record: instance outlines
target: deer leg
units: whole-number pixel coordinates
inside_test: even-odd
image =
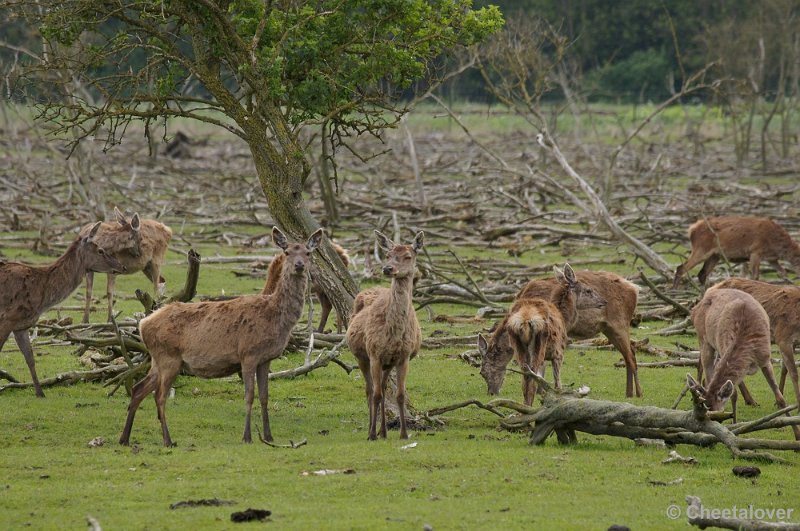
[[[561,357],[554,357],[552,361],[551,359],[551,363],[553,371],[554,382],[556,389],[561,389],[560,369],[563,361]]]
[[[631,345],[630,337],[627,328],[628,324],[620,325],[621,330],[619,333],[613,329],[609,329],[603,330],[603,333],[622,355],[626,368],[626,397],[633,397],[635,392],[635,397],[642,397],[643,393],[638,378],[638,367],[635,353]]]
[[[321,306],[320,322],[316,332],[323,333],[327,322],[329,317],[330,312],[332,308],[332,304],[328,297],[324,293],[320,291],[318,294],[318,298]]]
[[[737,396],[738,394],[736,389],[734,386],[734,390],[732,394],[730,399],[731,403],[733,418],[732,422],[735,424],[737,421]]]
[[[108,312],[107,320],[110,322],[113,316],[113,297],[115,286],[116,275],[111,273],[107,273],[107,290]]]
[[[83,320],[82,323],[89,323],[89,318],[92,298],[93,282],[93,272],[89,270],[86,274],[86,283],[85,304]]]
[[[761,369],[767,381],[775,396],[775,398],[779,408],[785,408],[787,404],[782,394],[777,385],[772,368],[771,363],[767,362]],[[800,440],[800,426],[792,426],[793,432],[796,440]]]
[[[746,405],[758,407],[758,403],[757,403],[747,387],[744,381],[739,383],[738,388],[742,395],[744,401]]]
[[[243,438],[243,442],[248,443],[252,443],[251,432],[251,413],[255,390],[255,370],[249,367],[245,368],[243,364],[242,369],[242,378],[244,382],[245,392],[244,397],[246,411]]]
[[[751,279],[755,280],[759,280],[760,270],[760,262],[761,258],[759,254],[755,253],[750,255],[749,263],[750,273]]]
[[[713,254],[707,258],[704,263],[703,266],[698,274],[698,279],[701,285],[705,285],[706,281],[708,277],[715,267],[721,257],[717,254]]]
[[[782,363],[779,389],[783,394],[784,392],[787,373],[792,381],[795,393],[796,404],[800,405],[800,387],[798,384],[798,373],[795,360],[793,344],[793,340],[789,338],[789,340],[780,344],[779,347],[782,357]]]
[[[768,262],[774,267],[774,268],[783,281],[788,281],[788,277],[786,269],[780,264],[778,260],[772,260]]]
[[[397,388],[396,399],[399,407],[400,423],[400,439],[408,439],[405,411],[406,393],[406,380],[410,358],[405,358],[397,365]]]
[[[368,440],[376,440],[377,436],[376,432],[377,416],[383,401],[382,374],[382,369],[379,360],[375,359],[370,361],[370,374],[372,389],[372,393],[370,407],[370,422]]]
[[[166,371],[160,370],[155,393],[155,398],[159,420],[161,425],[163,442],[165,447],[172,447],[176,446],[172,440],[169,433],[165,412],[166,401],[169,394],[169,390],[179,371],[180,366],[172,371]]]
[[[372,383],[370,367],[368,359],[356,356],[356,360],[362,373],[365,383],[366,395],[369,414],[369,424],[371,425],[373,416],[372,403]]]
[[[380,434],[382,438],[387,439],[387,433],[385,407],[386,394],[387,386],[392,370],[388,369],[389,370],[383,370],[381,385],[382,392],[381,409],[381,423]]]
[[[42,389],[37,376],[35,366],[35,360],[27,330],[13,331],[16,342],[24,357],[29,369],[34,387],[36,396],[42,398],[45,396]]]
[[[133,387],[126,420],[123,431],[119,440],[119,444],[124,445],[128,445],[136,411],[144,398],[157,388],[158,375],[151,371]]]
[[[268,388],[269,362],[264,362],[256,368],[256,377],[258,392],[262,415],[262,419],[264,435],[264,440],[269,442],[273,441],[269,422],[268,409]]]

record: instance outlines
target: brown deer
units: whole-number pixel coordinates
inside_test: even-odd
[[[254,383],[257,383],[265,441],[272,441],[268,412],[268,376],[271,361],[283,353],[293,328],[301,316],[307,280],[306,274],[313,250],[317,248],[322,238],[322,228],[315,231],[305,244],[288,242],[286,236],[275,226],[272,231],[273,242],[285,253],[280,279],[273,293],[243,296],[230,300],[195,303],[173,303],[161,308],[140,322],[141,336],[150,353],[152,365],[148,375],[134,386],[125,425],[119,443],[128,445],[135,413],[141,402],[150,393],[154,391],[164,446],[174,446],[166,424],[165,407],[168,391],[181,369],[187,370],[190,374],[206,378],[220,378],[241,372],[244,383],[246,410],[243,441],[251,444],[251,413],[254,396]]]
[[[574,324],[577,318],[579,302],[582,309],[594,308],[598,309],[606,306],[606,301],[591,288],[578,281],[572,268],[566,263],[564,270],[554,267],[557,285],[550,293],[549,298],[517,298],[506,316],[497,327],[489,342],[479,333],[478,346],[482,359],[481,374],[487,382],[489,394],[497,394],[502,384],[506,368],[513,354],[521,369],[544,376],[544,362],[550,359],[553,370],[555,387],[561,389],[560,370],[567,341],[567,332]],[[535,378],[523,373],[523,393],[525,405],[532,405],[538,387]]]
[[[747,375],[754,374],[760,367],[780,407],[786,407],[786,402],[775,381],[770,358],[770,333],[768,316],[760,304],[748,293],[734,289],[719,288],[708,290],[701,301],[692,309],[691,317],[697,332],[700,349],[700,361],[706,380],[705,388],[689,382],[690,387],[696,387],[710,411],[721,411],[727,401],[731,400],[734,424],[737,420],[736,397],[736,387]],[[795,435],[800,441],[800,428],[794,426]]]
[[[319,286],[312,280],[311,289],[314,294],[316,294],[320,302],[321,310],[320,323],[316,330],[318,334],[324,332],[325,327],[331,310],[333,306],[330,300]],[[280,276],[284,255],[281,254],[276,256],[272,261],[267,271],[267,280],[261,293],[265,295],[273,292]],[[350,260],[349,256],[344,248],[333,242],[329,243],[342,261],[346,268],[350,266]],[[337,317],[337,332],[341,334],[341,321]]]
[[[787,273],[778,260],[787,260],[795,270],[800,270],[800,247],[780,225],[771,219],[761,217],[727,216],[701,219],[694,223],[688,230],[691,247],[691,253],[688,259],[676,269],[673,285],[674,288],[678,286],[682,277],[698,263],[705,262],[698,275],[699,283],[704,284],[717,263],[723,257],[731,263],[749,262],[749,266],[751,278],[758,280],[760,269],[760,263],[763,259],[772,265],[784,279]]]
[[[391,288],[377,287],[361,291],[355,299],[353,312],[346,336],[347,342],[357,361],[364,378],[369,412],[369,441],[377,438],[377,419],[379,412],[381,418],[380,437],[387,438],[384,398],[386,385],[392,369],[396,367],[397,377],[396,399],[399,406],[400,439],[408,439],[405,414],[405,384],[410,359],[415,357],[421,346],[421,332],[412,301],[413,281],[417,256],[423,246],[423,231],[416,234],[411,245],[395,244],[379,231],[375,231],[377,242],[387,255],[382,270],[385,275],[392,278]]]
[[[104,223],[98,238],[106,244],[111,254],[127,267],[125,274],[132,274],[142,271],[148,279],[153,282],[153,296],[157,299],[160,292],[159,285],[165,281],[160,274],[167,248],[173,234],[169,227],[157,221],[149,219],[140,219],[137,213],[128,221],[115,209],[117,216],[118,223]],[[83,322],[88,324],[92,297],[93,281],[93,273],[89,272],[86,276],[86,297]],[[108,321],[113,317],[113,299],[116,274],[107,274]],[[117,225],[124,225],[125,222],[138,236],[138,245],[134,247],[127,243],[127,231],[118,229]]]
[[[579,283],[590,288],[608,303],[603,307],[582,307],[584,301],[578,300],[577,319],[567,331],[570,338],[579,339],[588,339],[602,332],[621,354],[626,366],[626,397],[643,396],[638,377],[638,368],[635,352],[631,345],[629,329],[634,316],[638,300],[639,286],[614,273],[599,271],[580,271],[575,273]],[[549,300],[552,292],[558,285],[558,281],[551,277],[546,279],[538,279],[532,280],[520,290],[514,299],[529,298],[540,298]]]
[[[41,314],[67,297],[80,283],[84,275],[89,271],[120,273],[126,271],[124,266],[94,241],[102,223],[97,222],[85,236],[79,236],[61,257],[49,266],[36,267],[14,262],[0,262],[0,351],[12,332],[29,368],[37,397],[45,397],[35,371],[35,362],[28,333],[28,329],[36,324]]]
[[[769,319],[772,342],[777,345],[782,357],[782,367],[779,388],[783,394],[787,373],[790,377],[795,391],[796,403],[800,404],[800,387],[798,383],[798,371],[795,363],[794,342],[800,340],[800,287],[792,286],[779,286],[759,281],[739,278],[731,278],[714,285],[711,289],[717,289],[721,288],[741,290],[749,294],[759,302],[766,312]]]

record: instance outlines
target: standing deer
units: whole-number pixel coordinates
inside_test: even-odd
[[[782,357],[782,367],[779,388],[783,394],[787,373],[790,377],[795,391],[796,403],[800,404],[800,387],[798,383],[798,371],[795,363],[794,342],[800,340],[800,287],[792,286],[779,286],[759,281],[739,278],[731,278],[714,285],[711,289],[727,288],[740,290],[749,294],[759,302],[766,312],[769,319],[772,342],[777,345]]]
[[[700,262],[705,262],[698,275],[699,282],[703,285],[722,256],[731,263],[748,262],[751,278],[758,280],[760,269],[760,263],[763,259],[772,265],[784,279],[787,273],[778,260],[787,260],[795,270],[800,270],[800,247],[780,225],[771,219],[761,217],[727,216],[697,220],[688,230],[691,247],[691,253],[688,259],[676,269],[673,286],[677,287],[683,275]]]
[[[375,231],[378,244],[387,254],[382,270],[385,275],[392,278],[391,288],[375,287],[360,292],[355,299],[353,312],[346,336],[347,342],[357,361],[364,378],[369,412],[369,441],[377,438],[376,428],[378,413],[381,418],[380,436],[386,439],[385,390],[391,370],[396,367],[397,375],[397,388],[396,397],[399,407],[400,439],[408,439],[405,414],[405,385],[410,358],[415,357],[421,346],[421,332],[412,301],[413,281],[417,256],[423,246],[423,231],[416,234],[411,245],[395,244],[379,231]]]
[[[268,412],[268,379],[270,362],[282,354],[287,344],[293,328],[301,317],[307,280],[306,274],[313,250],[317,248],[322,238],[322,228],[315,231],[305,244],[288,242],[286,236],[275,226],[272,231],[273,242],[284,251],[285,257],[279,281],[272,294],[242,296],[231,300],[195,303],[173,303],[161,308],[140,322],[141,336],[150,353],[152,365],[148,374],[134,386],[125,425],[119,443],[125,445],[129,444],[134,415],[142,400],[153,391],[161,426],[164,446],[173,446],[166,422],[165,406],[169,389],[182,368],[193,375],[208,378],[226,377],[240,371],[244,382],[246,410],[243,441],[251,444],[251,413],[254,396],[254,382],[257,383],[265,441],[272,441]]]
[[[637,306],[639,287],[626,279],[614,273],[599,271],[580,271],[575,273],[579,283],[590,288],[607,303],[604,307],[584,306],[579,294],[576,320],[567,330],[569,337],[576,339],[588,339],[602,332],[621,354],[626,366],[626,397],[642,397],[642,390],[638,378],[638,370],[636,356],[630,340],[629,328]],[[532,280],[520,290],[514,299],[531,298],[539,298],[549,300],[552,292],[558,285],[557,279],[551,278]]]
[[[157,221],[149,219],[140,220],[138,213],[134,215],[129,222],[116,208],[117,223],[110,222],[103,224],[96,238],[108,248],[108,252],[126,266],[126,274],[132,274],[141,271],[153,282],[153,295],[156,299],[160,292],[159,285],[164,282],[160,272],[172,233],[169,227]],[[86,275],[86,297],[83,322],[88,324],[92,298],[93,280],[93,273],[89,271]],[[108,321],[113,317],[113,299],[116,274],[109,273],[107,279]],[[129,241],[130,231],[136,233],[137,245],[131,245]]]
[[[701,387],[689,376],[689,386],[698,389],[710,411],[720,411],[729,398],[731,400],[734,424],[737,420],[736,397],[736,386],[748,375],[753,374],[760,368],[780,407],[786,407],[786,402],[775,381],[770,358],[770,339],[769,320],[764,308],[750,295],[740,290],[720,288],[708,290],[701,301],[692,309],[691,317],[697,332],[700,349],[700,359],[707,386]],[[795,436],[800,441],[800,428],[794,427]]]
[[[482,359],[481,374],[487,382],[489,394],[496,394],[502,385],[506,367],[513,355],[521,368],[543,376],[545,360],[550,360],[553,368],[555,388],[561,389],[560,370],[567,341],[567,330],[571,328],[577,319],[579,303],[582,309],[594,308],[598,309],[606,306],[606,301],[591,288],[578,281],[572,268],[566,263],[564,270],[553,267],[557,286],[551,291],[548,299],[523,297],[516,300],[504,319],[497,327],[489,342],[479,333],[478,346]],[[532,405],[538,387],[535,378],[523,373],[523,393],[525,405]]]
[[[28,329],[36,324],[41,314],[67,297],[80,283],[84,275],[89,271],[113,273],[122,273],[126,268],[94,241],[102,223],[97,222],[85,236],[79,236],[56,262],[48,266],[34,267],[14,262],[0,262],[0,351],[12,332],[29,368],[37,397],[44,397],[35,369],[35,361],[28,333]]]
[[[321,308],[320,322],[318,328],[316,329],[317,333],[323,333],[331,310],[333,306],[330,300],[319,285],[312,280],[311,289],[317,296],[320,302]],[[284,255],[276,255],[267,270],[267,280],[261,293],[265,295],[273,292],[280,276]],[[342,261],[346,268],[350,266],[350,260],[349,256],[344,248],[333,242],[329,243]],[[337,317],[337,332],[341,334],[341,320]]]

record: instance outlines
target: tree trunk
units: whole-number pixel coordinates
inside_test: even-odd
[[[255,163],[256,170],[272,217],[281,229],[297,241],[305,241],[320,225],[313,217],[304,202],[302,192],[306,174],[299,156],[297,162],[282,161],[276,164],[271,163],[270,152],[257,142],[251,142],[250,147]],[[328,240],[324,239],[319,249],[320,253],[315,254],[311,274],[312,281],[329,297],[343,325],[347,327],[354,299],[358,288]]]

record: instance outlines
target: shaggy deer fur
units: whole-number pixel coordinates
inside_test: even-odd
[[[581,271],[575,273],[579,283],[588,287],[608,303],[603,307],[582,307],[583,301],[578,300],[577,318],[568,331],[569,337],[577,339],[588,339],[602,332],[621,354],[625,363],[627,372],[626,397],[642,397],[642,390],[638,378],[638,370],[635,352],[631,344],[629,329],[636,310],[638,300],[639,286],[614,273],[599,271]],[[555,278],[531,280],[516,296],[515,300],[526,298],[538,298],[549,300],[558,283]]]
[[[320,302],[321,310],[320,322],[316,331],[319,333],[323,332],[329,316],[330,312],[333,307],[330,300],[321,288],[312,279],[311,288],[313,293],[316,294]],[[267,280],[261,293],[265,295],[273,292],[280,276],[284,255],[278,255],[272,261],[267,271]],[[349,256],[344,248],[334,242],[330,242],[330,244],[339,257],[346,268],[350,266],[350,260]],[[341,320],[337,317],[337,332],[341,334]]]
[[[155,398],[165,447],[173,445],[167,426],[165,406],[169,389],[182,368],[194,375],[206,378],[218,378],[231,375],[240,371],[244,382],[246,411],[243,442],[251,443],[251,413],[254,396],[254,382],[257,382],[265,440],[272,441],[268,412],[268,378],[270,362],[282,354],[288,342],[292,330],[302,313],[307,278],[306,274],[313,250],[320,244],[323,229],[318,229],[305,244],[288,242],[285,235],[275,226],[272,233],[275,244],[284,250],[285,256],[280,279],[273,293],[268,295],[251,295],[223,301],[192,303],[174,303],[161,308],[140,322],[141,336],[150,353],[152,364],[148,375],[134,386],[124,429],[119,444],[128,445],[135,413],[141,402],[149,393],[155,391]]]
[[[487,382],[489,394],[497,394],[502,384],[506,368],[513,354],[520,368],[544,376],[544,360],[550,360],[553,368],[555,387],[561,388],[560,371],[563,360],[563,352],[567,343],[567,330],[573,326],[577,318],[579,302],[581,308],[602,308],[607,302],[591,288],[579,282],[570,266],[566,264],[564,270],[554,267],[557,286],[550,293],[549,299],[539,298],[521,298],[517,299],[502,322],[498,325],[490,341],[479,335],[478,346],[482,359],[481,374]],[[537,389],[537,382],[531,375],[523,374],[523,396],[526,405],[532,405]]]
[[[125,274],[132,274],[142,271],[148,279],[152,281],[154,289],[153,296],[157,299],[160,292],[159,285],[165,281],[159,274],[173,231],[167,226],[157,221],[149,219],[140,220],[138,213],[134,215],[129,222],[116,208],[117,223],[111,222],[103,223],[97,238],[108,247],[108,252],[120,261],[127,269]],[[86,274],[86,297],[83,322],[89,322],[93,283],[93,272]],[[116,274],[107,274],[108,321],[112,319],[113,312],[113,298]],[[130,231],[135,232],[136,245],[131,244]]]
[[[709,289],[716,289],[723,288],[740,290],[748,293],[759,302],[766,312],[769,319],[772,342],[777,345],[782,357],[782,367],[779,388],[783,394],[787,373],[790,377],[795,391],[796,403],[800,404],[800,387],[798,383],[798,371],[795,363],[794,342],[800,340],[800,287],[792,286],[778,286],[759,281],[739,278],[731,278],[717,284]]]
[[[758,280],[761,260],[766,261],[775,267],[779,274],[785,278],[787,274],[778,261],[782,259],[789,261],[795,270],[800,270],[800,247],[780,225],[771,219],[759,217],[729,216],[700,219],[687,230],[691,245],[691,253],[688,259],[676,269],[673,287],[677,287],[682,277],[698,263],[705,262],[698,275],[699,282],[704,285],[712,270],[722,257],[732,263],[749,261],[750,277]]]
[[[786,407],[786,402],[775,381],[770,358],[770,333],[768,316],[760,304],[750,295],[740,290],[720,288],[708,290],[701,301],[692,309],[691,317],[697,332],[700,349],[700,361],[706,380],[706,387],[699,387],[690,381],[690,386],[698,387],[706,405],[712,411],[722,410],[727,399],[731,400],[734,423],[737,417],[735,386],[747,375],[754,374],[760,367],[780,407]],[[795,427],[796,437],[800,438],[800,431]]]
[[[348,344],[356,359],[364,378],[369,412],[369,441],[377,438],[377,418],[380,411],[381,423],[380,436],[386,438],[386,421],[384,397],[386,384],[392,369],[397,368],[397,392],[396,397],[399,409],[401,439],[408,438],[405,414],[405,385],[410,358],[415,357],[421,346],[421,332],[412,301],[413,280],[417,255],[423,247],[423,232],[418,232],[411,245],[396,245],[379,231],[375,231],[378,244],[386,253],[386,260],[382,269],[384,274],[392,278],[391,288],[376,287],[360,292],[355,299],[353,312],[346,336]]]
[[[94,241],[102,223],[96,222],[85,236],[79,236],[59,259],[51,265],[42,267],[34,267],[14,262],[0,262],[0,351],[12,332],[29,368],[37,397],[45,396],[36,375],[35,362],[27,330],[35,325],[42,313],[63,300],[79,285],[84,275],[89,271],[121,273],[125,271],[124,266]]]

